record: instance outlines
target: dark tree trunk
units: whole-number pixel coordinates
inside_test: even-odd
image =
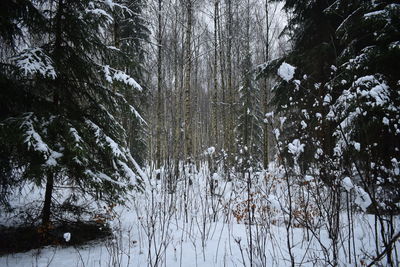
[[[54,182],[54,175],[53,173],[49,173],[47,177],[46,189],[45,193],[45,197],[44,204],[42,212],[42,225],[44,226],[48,226],[50,222],[51,208],[52,194]]]

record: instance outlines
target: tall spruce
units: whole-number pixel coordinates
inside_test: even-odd
[[[124,52],[114,46],[109,36],[110,28],[113,22],[113,12],[124,12],[126,16],[133,16],[134,12],[126,6],[112,1],[69,1],[63,0],[51,1],[7,1],[1,1],[2,22],[0,31],[1,53],[0,73],[1,95],[0,151],[2,156],[1,161],[1,178],[16,181],[32,181],[39,186],[45,186],[46,190],[42,214],[42,223],[47,226],[51,221],[52,197],[55,184],[67,184],[78,188],[80,193],[92,195],[97,198],[114,203],[123,201],[123,193],[132,188],[141,189],[140,167],[132,156],[127,143],[127,135],[121,120],[117,115],[123,110],[129,112],[130,116],[142,120],[136,109],[130,104],[125,95],[133,90],[142,91],[141,86],[130,76],[123,70],[118,70],[110,59],[123,56]],[[116,91],[116,87],[126,89]]]
[[[337,65],[332,72],[331,78],[325,87],[330,90],[324,98],[329,109],[327,119],[333,121],[335,126],[335,149],[342,152],[343,162],[352,178],[354,183],[362,187],[373,201],[369,210],[375,213],[399,213],[398,204],[400,200],[400,176],[399,172],[400,156],[400,131],[398,123],[400,116],[400,62],[400,4],[396,1],[354,1],[350,3],[346,1],[339,1],[325,12],[341,14],[345,18],[336,31],[341,41],[342,48],[337,58]]]
[[[250,168],[259,168],[262,160],[262,149],[260,145],[262,141],[262,127],[260,103],[260,91],[257,83],[255,79],[255,73],[252,64],[252,57],[250,43],[250,24],[251,16],[249,3],[247,3],[246,10],[246,25],[244,33],[242,69],[241,84],[239,91],[239,109],[238,124],[236,129],[238,142],[238,164],[241,171],[246,171]]]
[[[297,138],[304,146],[304,151],[298,159],[302,174],[313,174],[327,185],[335,187],[346,177],[350,177],[356,186],[354,189],[363,210],[367,205],[370,212],[398,212],[396,205],[399,201],[399,141],[396,121],[399,117],[399,68],[398,64],[399,52],[399,4],[395,1],[286,1],[285,7],[293,13],[286,30],[293,42],[293,51],[286,56],[270,64],[267,69],[277,72],[285,61],[296,67],[294,77],[286,80],[284,74],[274,89],[274,105],[281,115],[282,128],[281,139],[284,146],[289,147]],[[294,162],[289,149],[284,149],[284,153],[289,162]]]
[[[144,77],[146,72],[145,71],[143,63],[146,59],[146,53],[144,46],[148,40],[150,32],[147,26],[147,22],[143,17],[142,13],[146,6],[146,1],[142,0],[118,0],[117,3],[128,8],[114,9],[113,16],[114,21],[113,34],[114,44],[121,52],[119,57],[112,56],[109,60],[114,60],[116,67],[125,71],[125,73],[134,78],[141,86],[143,90],[131,90],[131,88],[123,85],[118,88],[125,96],[128,103],[136,108],[141,115],[147,108],[147,101],[149,93]],[[146,157],[146,152],[147,144],[146,140],[147,130],[147,125],[139,116],[131,116],[130,110],[122,110],[122,115],[123,125],[126,130],[127,136],[127,144],[134,158],[139,164],[143,164]]]

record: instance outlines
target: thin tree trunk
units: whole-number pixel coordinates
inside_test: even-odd
[[[269,157],[269,128],[267,123],[265,123],[264,126],[264,169],[268,169]],[[269,28],[269,17],[268,4],[268,0],[265,1],[266,24],[266,30],[265,51],[265,61],[267,62],[269,59]],[[266,76],[265,81],[265,86],[264,91],[265,89],[264,110],[264,114],[268,113],[269,91],[268,79]]]
[[[186,0],[187,15],[186,36],[185,45],[186,51],[185,66],[186,64],[185,73],[185,136],[186,158],[192,158],[192,135],[191,112],[191,66],[192,62],[191,53],[191,46],[192,24],[192,0]]]
[[[162,17],[161,13],[162,9],[162,0],[158,0],[158,21],[157,44],[157,84],[157,120],[158,120],[157,124],[156,147],[156,169],[160,168],[162,159],[162,133],[164,120],[163,119],[163,107],[162,103],[163,99],[162,94]]]
[[[53,189],[54,185],[54,174],[50,172],[49,172],[47,176],[46,189],[45,193],[45,197],[44,204],[42,212],[42,225],[47,227],[50,223],[51,208],[52,196]]]
[[[179,163],[180,157],[179,153],[181,148],[179,147],[181,142],[177,142],[181,134],[179,122],[180,122],[180,111],[176,109],[171,105],[171,115],[173,127],[172,129],[174,153],[173,152],[174,162],[174,175],[175,179],[174,183],[178,179],[179,175]],[[180,88],[179,84],[180,78],[179,80],[180,75],[178,67],[178,38],[179,40],[177,25],[178,17],[178,13],[179,12],[175,11],[175,21],[173,29],[174,39],[173,45],[174,57],[174,90],[175,96],[180,95]],[[180,97],[175,97],[175,103],[181,104],[180,101]]]
[[[217,21],[219,0],[215,0],[214,13],[214,68],[213,72],[214,84],[214,90],[212,99],[213,99],[212,109],[213,113],[213,127],[214,139],[216,146],[218,143],[218,106],[219,108],[218,101],[218,75],[217,77],[218,71],[218,34],[217,30],[218,28]]]
[[[220,46],[219,48],[220,64],[221,86],[222,97],[221,101],[222,103],[220,111],[222,115],[222,125],[223,133],[221,139],[222,137],[222,146],[224,150],[227,150],[227,145],[228,143],[226,137],[227,130],[226,111],[226,96],[225,75],[225,64],[224,59],[225,61],[223,43],[221,26],[220,25],[219,9],[218,7],[216,17],[217,15],[217,31],[219,35],[219,42]]]
[[[46,188],[45,195],[44,204],[42,212],[42,225],[47,227],[50,223],[51,209],[52,196],[54,181],[54,174],[50,170],[47,175]],[[62,39],[61,38],[62,32],[61,21],[63,14],[63,0],[58,0],[58,9],[56,17],[55,39],[55,43],[54,56],[56,65],[58,65],[60,60],[61,46]],[[58,108],[60,100],[59,92],[55,87],[54,91],[53,100],[54,105]],[[55,80],[56,84],[57,83],[62,81]]]
[[[228,0],[227,3],[228,12],[227,14],[228,18],[227,19],[227,30],[228,34],[227,41],[227,56],[226,60],[227,64],[228,91],[229,116],[227,129],[228,133],[228,150],[229,154],[228,165],[231,166],[232,162],[234,146],[234,116],[235,112],[234,111],[234,97],[232,79],[232,21],[232,7],[231,0]]]

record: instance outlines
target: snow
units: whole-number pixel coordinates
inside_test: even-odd
[[[104,142],[110,148],[114,157],[121,158],[126,161],[128,160],[127,156],[126,155],[128,152],[123,148],[114,140],[108,136],[104,134],[100,127],[90,120],[86,118],[85,122],[94,132],[96,139],[96,143],[102,147],[104,146]]]
[[[277,74],[278,72],[279,77],[280,77],[287,82],[288,82],[293,79],[295,72],[295,67],[285,62],[283,62],[279,68]]]
[[[355,203],[365,212],[367,209],[372,203],[372,201],[367,192],[364,191],[361,187],[357,186],[355,186],[354,189],[355,189],[356,195]]]
[[[376,16],[380,16],[385,15],[387,11],[385,10],[378,10],[376,11],[371,12],[364,14],[365,19],[366,18],[370,18]]]
[[[275,137],[278,141],[280,134],[280,133],[279,129],[274,129],[273,132],[275,136]]]
[[[272,111],[273,112],[269,112],[265,114],[265,118],[268,119],[270,119],[274,117],[274,112]]]
[[[102,65],[104,76],[107,82],[112,83],[114,82],[112,81],[117,81],[129,86],[139,91],[143,91],[143,89],[135,79],[124,72],[120,70],[117,70],[112,68],[108,65],[104,65],[103,67]]]
[[[124,83],[130,86],[131,86],[139,91],[141,91],[143,90],[141,86],[136,82],[137,81],[125,73],[121,71],[116,71],[114,74],[114,75],[113,79]]]
[[[104,3],[110,7],[112,9],[114,9],[115,3],[111,0],[104,0]]]
[[[50,154],[47,159],[46,164],[48,166],[57,166],[58,162],[57,164],[57,159],[61,158],[63,155],[63,154],[56,151],[51,150]]]
[[[183,180],[177,184],[176,194],[168,194],[163,180],[147,179],[144,193],[130,192],[126,198],[127,206],[118,206],[113,209],[114,218],[110,218],[109,222],[114,234],[112,238],[93,242],[77,247],[58,247],[50,246],[37,250],[0,256],[0,266],[55,266],[59,267],[80,266],[153,266],[156,260],[162,266],[196,266],[200,267],[223,266],[250,266],[248,253],[250,249],[248,241],[250,228],[246,221],[246,216],[238,221],[232,214],[233,210],[240,213],[241,204],[246,203],[247,193],[240,190],[241,186],[218,177],[218,196],[210,195],[208,179],[211,175],[208,166],[205,165],[190,175],[180,168],[182,175],[189,175],[194,183],[185,189]],[[268,172],[261,174],[277,177],[267,181],[266,187],[272,189],[269,193],[252,192],[256,206],[255,219],[257,223],[251,225],[254,245],[261,244],[265,245],[260,252],[255,245],[253,266],[290,266],[288,259],[286,221],[288,208],[286,185],[279,177],[280,167],[271,164]],[[333,257],[330,249],[325,255],[322,249],[331,247],[331,240],[326,226],[329,219],[318,218],[312,227],[319,227],[308,240],[308,230],[303,227],[292,227],[289,232],[292,252],[298,266],[326,266],[329,258]],[[351,222],[354,227],[354,257],[358,262],[365,261],[367,255],[374,255],[375,249],[374,234],[374,216],[355,212]],[[347,244],[349,235],[347,231],[349,223],[347,212],[340,212],[340,227],[342,242]],[[355,202],[363,209],[368,206],[368,195],[358,186],[354,191],[357,197]],[[352,266],[348,261],[346,246],[338,246],[338,266]],[[19,195],[20,205],[33,199],[24,199],[32,194],[24,191]],[[66,242],[71,242],[72,235],[69,231],[60,234]],[[153,177],[148,167],[145,171],[147,177]],[[308,175],[303,178],[309,182],[314,176]],[[263,212],[265,206],[265,217],[258,217],[259,212]],[[266,181],[261,181],[255,188],[263,185]],[[323,187],[321,193],[328,193]],[[186,218],[184,206],[188,209]],[[217,178],[216,173],[212,173],[213,178]],[[185,191],[186,201],[182,197]],[[41,198],[43,195],[43,188],[41,188]],[[293,203],[292,209],[298,204]]]
[[[106,174],[102,172],[98,172],[94,173],[94,172],[88,169],[89,170],[85,170],[85,174],[89,176],[98,181],[101,180],[107,181],[119,186],[124,187],[126,186],[126,184],[115,180],[111,178],[111,177]]]
[[[26,131],[26,135],[25,142],[28,146],[28,148],[29,148],[33,147],[35,151],[47,152],[50,150],[47,145],[48,144],[44,143],[40,135],[34,130],[33,125],[32,128],[30,130]]]
[[[71,127],[70,130],[70,132],[71,134],[74,139],[75,143],[78,143],[82,142],[82,139],[78,132],[75,128]],[[79,144],[75,144],[77,145]]]
[[[300,140],[298,139],[294,139],[291,144],[290,142],[288,145],[288,149],[289,153],[293,154],[296,157],[300,155],[304,150],[305,144],[301,144]]]
[[[148,179],[148,176],[142,169],[136,161],[136,159],[135,161],[130,153],[128,153],[128,158],[133,164],[136,170],[140,177],[144,180]]]
[[[129,177],[128,178],[131,184],[135,184],[138,178],[137,176],[131,168],[125,163],[119,160],[117,161],[119,166],[120,165],[122,168],[125,174],[125,177]]]
[[[315,180],[314,179],[314,177],[310,175],[305,175],[304,178],[305,181],[308,182]]]
[[[340,148],[340,144],[336,145],[338,146],[335,146],[333,150],[334,150],[334,155],[339,157],[342,156],[343,152],[341,146]]]
[[[95,8],[91,9],[86,9],[86,13],[88,14],[92,14],[96,16],[103,17],[105,17],[107,19],[107,23],[109,24],[113,22],[113,18],[109,13],[102,9],[98,8]]]
[[[213,179],[218,181],[221,180],[221,176],[217,173],[213,173],[212,177]]]
[[[277,196],[273,195],[269,195],[268,197],[268,201],[272,207],[276,210],[281,210],[281,204],[280,204],[278,199]]]
[[[384,117],[382,120],[383,124],[388,126],[390,124],[390,120],[388,118]]]
[[[114,46],[109,46],[111,45],[107,46],[107,48],[111,50],[120,51],[120,49]]]
[[[28,113],[25,117],[23,122],[20,127],[21,129],[25,130],[25,138],[24,143],[27,145],[28,149],[32,149],[35,151],[40,152],[46,161],[44,165],[51,167],[57,166],[58,162],[56,161],[63,156],[63,154],[52,149],[44,142],[40,134],[36,130],[33,123],[36,118],[33,113]]]
[[[122,148],[111,138],[107,136],[105,136],[105,139],[108,144],[108,145],[111,149],[114,156],[117,157],[121,157],[126,160],[127,159],[124,152],[122,152],[123,148]]]
[[[112,83],[112,78],[110,72],[110,67],[109,65],[105,65],[104,67],[103,65],[103,69],[106,81],[110,83]]]
[[[278,118],[280,119],[280,126],[282,129],[283,125],[287,119],[286,117],[282,117]]]
[[[353,84],[353,87],[357,88],[357,93],[365,97],[374,98],[372,99],[376,101],[372,105],[382,106],[389,102],[390,100],[389,86],[384,82],[380,82],[377,78],[372,75],[367,75],[357,79]],[[365,90],[368,89],[370,90]]]
[[[323,101],[323,105],[327,105],[331,103],[332,99],[331,95],[330,94],[326,94]]]
[[[133,106],[129,105],[130,108],[132,113],[135,114],[136,118],[138,118],[140,122],[145,124],[146,126],[147,124],[147,123],[144,119],[140,114]]]
[[[71,238],[71,233],[67,232],[63,234],[63,237],[66,242],[69,242]]]
[[[361,77],[357,79],[354,83],[354,86],[365,85],[368,83],[372,82],[376,80],[374,76],[372,75],[367,75],[362,77]]]
[[[393,50],[396,49],[400,49],[400,41],[395,41],[391,43],[390,42],[389,49]]]
[[[210,156],[214,154],[215,152],[215,147],[212,146],[212,147],[207,148],[205,152],[203,153],[206,155],[210,155]]]
[[[358,151],[360,151],[361,147],[361,144],[357,142],[354,142],[353,144],[354,148]]]
[[[34,74],[38,73],[44,77],[48,77],[54,79],[57,77],[56,72],[53,66],[52,67],[53,62],[51,58],[45,54],[41,48],[31,48],[22,51],[22,53],[12,59],[20,70],[22,70],[25,76]]]
[[[333,120],[335,118],[335,114],[333,110],[330,110],[326,116],[327,119],[329,120]]]
[[[375,99],[376,103],[378,106],[382,106],[387,103],[390,99],[389,94],[389,86],[383,83],[384,84],[379,84],[375,86],[370,90],[369,95]]]
[[[323,156],[323,150],[320,148],[318,148],[315,153],[314,156],[315,159],[319,159],[322,154]]]
[[[347,192],[351,192],[349,191],[354,188],[354,186],[350,178],[349,177],[345,177],[342,181],[341,183],[343,187],[344,187]]]

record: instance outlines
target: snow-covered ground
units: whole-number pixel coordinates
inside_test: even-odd
[[[47,247],[37,250],[0,257],[0,266],[180,266],[250,266],[250,257],[253,261],[253,266],[291,266],[287,239],[289,237],[290,249],[297,266],[327,266],[333,259],[332,241],[329,237],[328,230],[329,218],[316,217],[310,220],[313,224],[308,229],[299,225],[293,220],[292,227],[287,231],[287,222],[284,184],[272,178],[266,182],[267,173],[254,174],[254,189],[251,195],[254,212],[251,226],[247,223],[248,218],[245,186],[239,182],[226,182],[220,170],[211,174],[208,166],[203,166],[193,174],[183,173],[180,178],[187,177],[178,181],[175,193],[168,192],[168,186],[164,183],[165,179],[157,180],[153,178],[146,181],[146,191],[141,194],[132,192],[125,206],[118,206],[114,208],[109,222],[114,232],[114,237],[106,240],[92,242],[81,247]],[[337,245],[338,251],[339,266],[361,266],[365,263],[369,263],[376,254],[375,237],[375,217],[358,212],[351,216],[343,210],[340,214],[340,230]],[[394,217],[396,227],[400,228],[400,220]],[[148,170],[147,175],[155,178],[155,173]],[[214,185],[212,191],[210,186],[212,178]],[[161,170],[162,177],[167,174]],[[348,234],[353,231],[353,235]]]

